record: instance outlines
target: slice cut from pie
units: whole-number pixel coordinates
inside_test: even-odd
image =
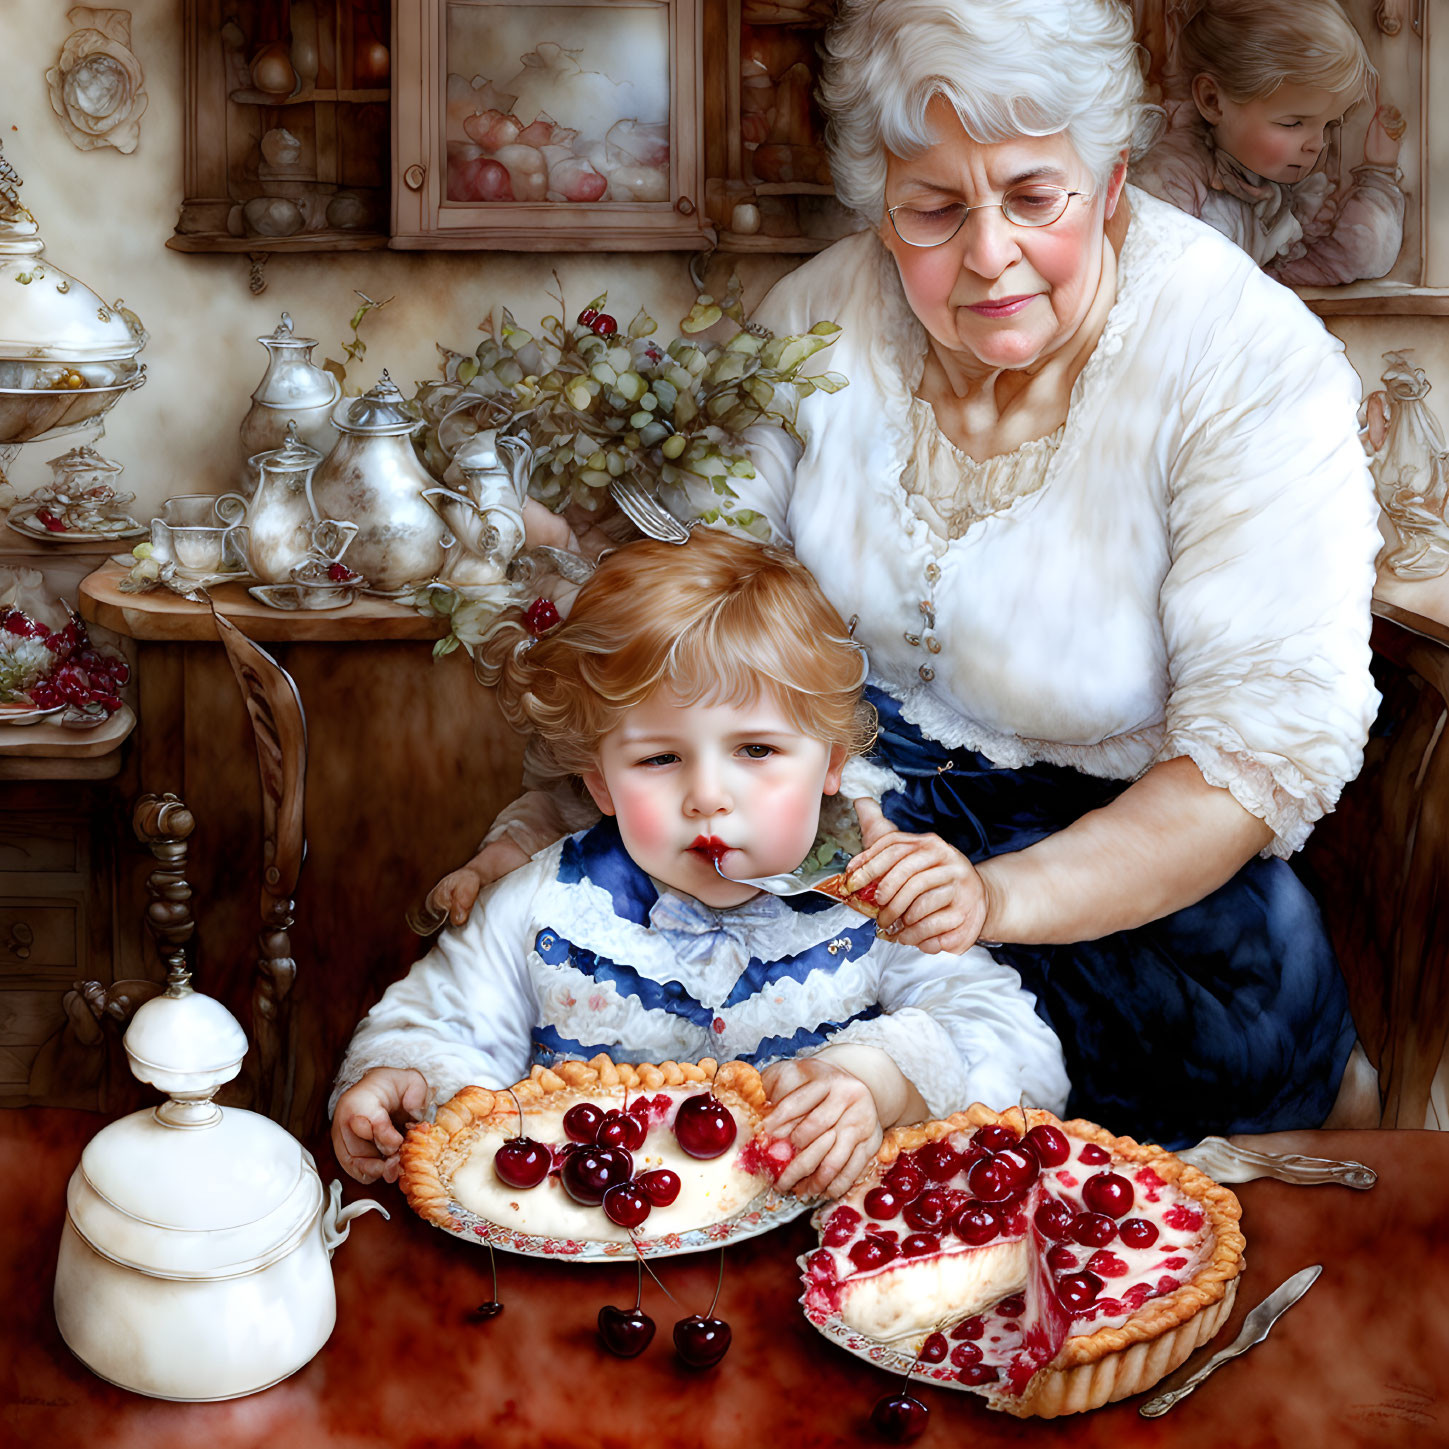
[[[875,903],[875,888],[878,882],[872,881],[863,890],[853,893],[846,889],[846,872],[840,872],[815,883],[813,888],[849,906],[856,911],[873,919],[878,919],[881,907]]]
[[[947,1119],[889,1131],[875,1161],[840,1202],[817,1211],[820,1247],[802,1261],[806,1316],[829,1331],[842,1329],[917,1362],[919,1375],[957,1383],[984,1395],[990,1406],[1016,1415],[1047,1417],[1089,1409],[1146,1390],[1217,1333],[1230,1313],[1243,1258],[1239,1203],[1232,1193],[1162,1149],[1033,1109],[997,1113],[978,1104]]]
[[[620,1064],[601,1054],[587,1063],[574,1061],[533,1069],[529,1077],[502,1092],[469,1085],[438,1110],[434,1123],[413,1124],[402,1149],[400,1183],[413,1210],[434,1223],[457,1229],[457,1208],[518,1234],[553,1240],[639,1243],[720,1223],[742,1211],[766,1190],[791,1156],[787,1145],[761,1139],[758,1129],[769,1105],[757,1070],[743,1062]]]

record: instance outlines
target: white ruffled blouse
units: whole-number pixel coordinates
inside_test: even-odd
[[[808,566],[869,652],[873,681],[901,702],[905,716],[942,745],[978,749],[1003,768],[1044,761],[1129,781],[1158,761],[1184,755],[1274,830],[1273,854],[1296,851],[1357,770],[1378,697],[1369,676],[1369,609],[1378,547],[1377,506],[1355,419],[1360,385],[1340,345],[1298,299],[1210,227],[1131,187],[1132,219],[1119,261],[1118,294],[1097,347],[1075,383],[1060,433],[979,464],[942,438],[930,407],[914,396],[923,369],[926,335],[906,303],[892,259],[872,231],[847,237],[779,282],[754,317],[780,335],[833,319],[844,331],[809,367],[845,373],[851,384],[838,394],[814,393],[798,410],[803,449],[777,429],[756,429],[749,438],[758,476],[733,482],[743,507],[759,511]]]
[[[843,904],[805,914],[768,895],[733,910],[714,911],[663,887],[646,924],[618,914],[611,892],[588,877],[565,880],[559,866],[567,841],[549,847],[481,893],[464,927],[444,929],[433,948],[387,991],[354,1031],[329,1100],[329,1116],[342,1092],[375,1066],[417,1069],[429,1083],[429,1113],[469,1083],[499,1087],[522,1079],[533,1060],[585,1056],[602,1046],[619,1060],[650,1061],[746,1058],[760,1065],[840,1042],[885,1050],[924,1098],[932,1116],[946,1116],[978,1100],[1002,1108],[1024,1101],[1061,1112],[1069,1087],[1058,1038],[1039,1017],[1016,972],[981,948],[932,955],[876,937],[873,923]]]

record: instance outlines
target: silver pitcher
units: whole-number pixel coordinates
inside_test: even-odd
[[[249,461],[260,479],[252,497],[244,502],[250,572],[265,585],[290,582],[293,568],[304,561],[313,550],[313,533],[319,519],[311,484],[322,455],[298,440],[296,423],[288,422],[282,447],[255,456]],[[223,500],[237,499],[240,495],[223,495]]]
[[[282,447],[288,423],[295,422],[300,440],[324,453],[335,440],[330,413],[342,394],[337,378],[311,362],[312,349],[317,345],[316,339],[294,336],[292,317],[283,311],[279,325],[270,336],[256,338],[268,351],[268,367],[252,397],[252,404],[241,425],[241,439],[246,457]]]
[[[345,401],[334,410],[332,420],[340,437],[313,477],[312,496],[321,515],[354,521],[359,529],[347,562],[366,577],[374,593],[401,596],[435,578],[443,566],[445,525],[424,494],[436,485],[413,449],[411,436],[422,424],[405,410],[403,396],[385,370],[379,383],[360,398]]]
[[[458,449],[444,476],[445,486],[423,490],[449,527],[443,543],[448,555],[439,579],[459,589],[490,588],[505,580],[507,567],[524,544],[523,500],[514,471],[504,465],[498,456],[499,448],[527,446],[507,437],[500,443],[494,430],[480,432]]]

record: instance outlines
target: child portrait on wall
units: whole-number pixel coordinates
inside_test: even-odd
[[[1405,198],[1399,184],[1398,157],[1406,121],[1394,106],[1376,104],[1377,76],[1354,26],[1337,0],[1189,0],[1176,41],[1174,70],[1188,97],[1169,104],[1170,125],[1165,135],[1129,173],[1135,184],[1208,223],[1244,249],[1275,279],[1291,285],[1335,285],[1383,276],[1393,267],[1402,245]],[[1376,105],[1365,137],[1363,158],[1343,185],[1326,173],[1325,162],[1344,114],[1363,102]]]
[[[534,640],[520,623],[497,630],[487,649],[501,710],[515,727],[529,730],[560,775],[579,777],[604,819],[548,847],[482,891],[462,925],[452,925],[356,1028],[334,1087],[332,1139],[340,1164],[359,1181],[397,1178],[400,1128],[467,1084],[507,1086],[536,1064],[607,1053],[619,1061],[742,1059],[760,1067],[773,1106],[763,1128],[796,1149],[778,1185],[805,1194],[840,1194],[864,1167],[887,1125],[946,1115],[973,1102],[1063,1107],[1068,1089],[1060,1044],[1014,973],[982,949],[927,954],[878,934],[875,920],[818,893],[781,898],[725,877],[758,877],[796,869],[815,845],[823,797],[836,793],[844,763],[872,742],[874,714],[862,700],[864,656],[805,568],[789,554],[721,531],[698,530],[684,546],[643,540],[608,554],[580,591],[567,618]]]

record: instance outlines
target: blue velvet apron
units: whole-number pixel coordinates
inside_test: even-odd
[[[1258,1132],[1318,1126],[1330,1110],[1355,1036],[1345,987],[1315,903],[1285,860],[1256,858],[1205,900],[1142,927],[1071,945],[993,945],[992,955],[1014,967],[1062,1042],[1073,1088],[1067,1111],[1128,1135],[1170,1147],[1186,1145],[1209,1133]],[[907,782],[882,802],[886,816],[899,830],[938,833],[974,862],[1024,848],[1111,801],[1127,784],[1044,763],[1016,770],[995,767],[977,751],[942,748],[901,717],[899,703],[873,687],[867,691],[881,718],[875,756]]]

